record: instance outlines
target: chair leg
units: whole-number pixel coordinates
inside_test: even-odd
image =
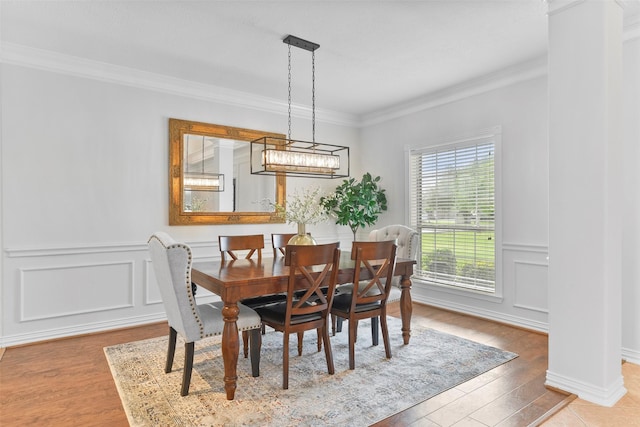
[[[243,348],[244,358],[247,358],[248,356],[249,348],[248,343],[249,345],[249,335],[248,331],[242,331]]]
[[[317,350],[319,353],[322,349],[322,344],[323,338],[320,329],[317,329]],[[326,327],[325,328],[326,330]]]
[[[175,349],[177,336],[177,332],[174,328],[170,327],[169,332],[168,346],[167,357],[165,368],[165,373],[170,373],[172,369],[173,362],[175,353]]]
[[[261,342],[262,338],[260,329],[254,329],[249,332],[250,336],[250,347],[251,361],[252,377],[259,377],[260,356],[261,346]]]
[[[341,332],[342,330],[342,326],[343,320],[341,317],[337,316],[335,316],[334,320],[337,324],[334,333],[335,336],[335,332]]]
[[[325,352],[327,362],[328,374],[333,375],[335,371],[332,353],[332,349],[330,344],[330,340],[327,326],[326,323],[322,330],[318,329],[318,335],[321,335],[324,342]]]
[[[380,321],[381,325],[384,344],[385,348],[385,352],[386,358],[390,358],[392,357],[388,330],[386,313],[383,313],[380,317]]]
[[[283,335],[283,389],[288,389],[288,382],[289,360],[289,334],[285,331]]]
[[[378,317],[373,317],[372,319],[371,317],[371,322],[372,342],[373,346],[377,346],[379,343],[379,336],[378,332],[379,328]]]
[[[193,365],[194,353],[194,341],[189,343],[185,343],[185,356],[183,376],[181,396],[185,396],[188,395]]]
[[[298,340],[297,343],[298,356],[302,356],[303,346],[304,332],[298,332],[297,335]]]
[[[349,369],[354,371],[355,367],[355,345],[356,339],[357,321],[353,320],[349,320],[348,328],[349,330]]]

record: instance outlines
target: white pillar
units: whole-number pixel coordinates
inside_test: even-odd
[[[605,406],[611,406],[626,393],[621,372],[621,280],[622,142],[620,133],[622,64],[622,45],[623,11],[619,3],[613,0],[549,0],[549,306],[549,365],[546,384],[575,394],[581,398]]]

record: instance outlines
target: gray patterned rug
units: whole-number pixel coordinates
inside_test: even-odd
[[[348,334],[346,329],[331,338],[336,373],[327,375],[324,351],[318,353],[316,333],[312,331],[305,334],[302,358],[297,356],[296,337],[292,334],[289,380],[289,390],[282,390],[282,334],[268,328],[263,340],[260,378],[251,378],[249,359],[240,358],[238,364],[238,383],[234,401],[227,401],[223,383],[224,372],[219,338],[211,338],[197,343],[190,394],[180,398],[184,346],[179,337],[173,372],[164,374],[167,337],[158,338],[107,347],[105,353],[129,421],[132,426],[312,426],[331,425],[367,426],[427,399],[515,358],[515,354],[430,329],[414,327],[409,346],[402,345],[399,319],[389,317],[392,359],[385,359],[382,338],[378,347],[371,346],[370,321],[361,321],[356,346],[356,370],[348,370]]]

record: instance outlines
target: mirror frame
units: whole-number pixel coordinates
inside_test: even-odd
[[[281,215],[277,215],[275,211],[271,212],[187,212],[183,211],[183,175],[184,167],[182,163],[184,134],[191,134],[209,136],[250,142],[263,137],[273,137],[284,138],[286,135],[255,130],[170,118],[169,123],[169,225],[194,225],[283,223],[284,219]],[[276,187],[275,202],[280,205],[285,205],[286,185],[286,175],[278,172],[275,177],[267,177],[276,180]]]

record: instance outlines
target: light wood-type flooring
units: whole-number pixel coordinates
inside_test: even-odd
[[[0,426],[127,426],[127,420],[103,352],[103,347],[167,334],[167,323],[161,323],[70,338],[6,349],[0,363]],[[552,412],[567,404],[572,397],[544,388],[547,365],[547,339],[545,335],[415,303],[412,322],[489,345],[518,353],[519,357],[497,368],[378,423],[377,426],[523,426],[540,424]],[[392,306],[391,315],[399,316],[399,308]]]

